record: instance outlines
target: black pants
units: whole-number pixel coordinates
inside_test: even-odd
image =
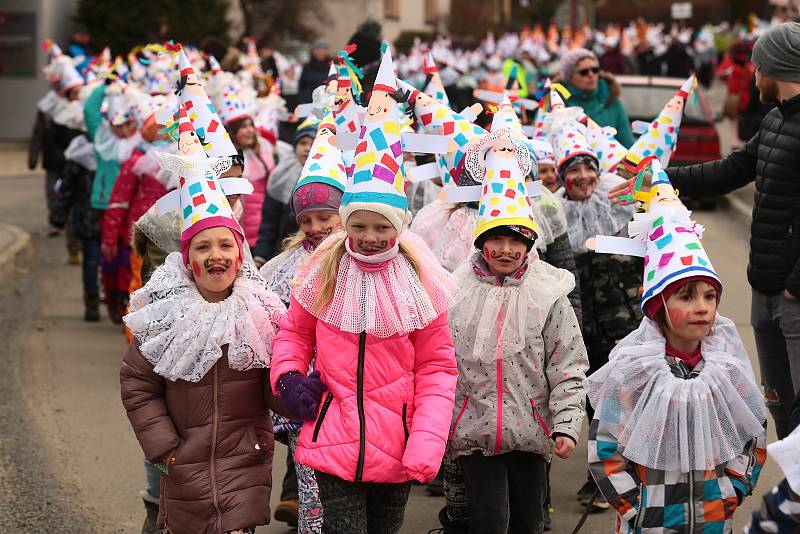
[[[527,452],[513,451],[505,454],[493,456],[485,456],[478,452],[460,458],[465,480],[470,517],[470,534],[538,534],[542,533],[543,507],[547,485],[546,462],[543,456]]]
[[[411,482],[396,484],[389,483],[349,482],[328,474],[316,471],[316,476],[319,487],[321,504],[324,510],[323,534],[397,534],[403,523],[405,508],[409,495]]]

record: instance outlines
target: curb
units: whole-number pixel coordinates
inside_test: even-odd
[[[11,243],[0,252],[0,279],[4,279],[9,274],[13,272],[15,268],[15,261],[21,254],[30,250],[31,241],[31,237],[29,233],[14,225],[4,223],[0,223],[0,234],[6,234],[11,236]]]
[[[739,225],[746,233],[749,236],[752,224],[752,206],[734,194],[728,194],[719,198],[719,206],[735,220],[735,224]]]

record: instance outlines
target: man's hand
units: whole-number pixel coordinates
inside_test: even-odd
[[[117,254],[118,249],[116,245],[101,244],[101,252],[105,259],[109,262],[113,261]]]
[[[797,297],[796,297],[787,290],[785,289],[783,293],[785,299],[794,301],[798,300]]]
[[[575,442],[569,436],[560,435],[555,438],[555,454],[559,457],[563,459],[569,458],[574,451],[576,446]]]

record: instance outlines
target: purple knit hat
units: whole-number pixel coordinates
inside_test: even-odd
[[[341,202],[343,194],[341,190],[328,184],[320,182],[310,182],[301,186],[293,193],[291,201],[291,209],[297,220],[305,213],[315,211],[321,211],[338,212]]]
[[[560,62],[561,74],[561,80],[565,83],[570,83],[576,66],[582,60],[590,58],[597,61],[596,55],[590,50],[583,48],[576,48],[563,55]]]

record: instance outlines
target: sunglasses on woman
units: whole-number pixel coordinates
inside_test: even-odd
[[[588,67],[590,68],[586,68],[580,69],[576,71],[579,75],[583,76],[587,76],[591,73],[597,75],[600,71],[599,67]]]

